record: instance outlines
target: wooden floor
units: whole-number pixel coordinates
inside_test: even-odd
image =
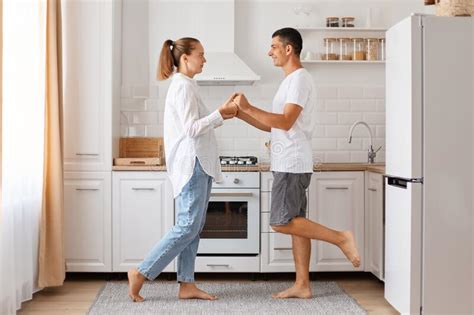
[[[99,291],[107,280],[125,280],[125,274],[68,274],[67,279],[62,287],[52,288],[45,289],[35,294],[33,300],[23,303],[22,308],[18,313],[23,315],[30,314],[38,315],[42,314],[47,315],[62,314],[66,315],[71,314],[86,314]],[[390,306],[383,296],[383,283],[370,274],[366,273],[317,273],[312,275],[313,280],[335,281],[365,309],[370,314],[400,314]],[[233,274],[205,274],[196,276],[197,282],[202,281],[222,280],[223,279],[231,281],[246,280],[250,279],[251,275]],[[294,275],[290,274],[269,274],[265,275],[256,275],[256,281],[273,280],[290,280],[294,279]],[[159,277],[159,281],[174,280],[176,275],[163,275]]]

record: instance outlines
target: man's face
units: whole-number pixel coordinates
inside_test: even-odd
[[[283,45],[283,44],[280,40],[279,36],[277,36],[272,38],[272,41],[270,51],[269,49],[268,55],[272,58],[273,62],[274,65],[280,67],[284,65],[287,61],[289,58],[289,53],[287,53],[287,47]]]

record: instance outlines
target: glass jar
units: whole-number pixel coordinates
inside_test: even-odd
[[[365,46],[364,39],[362,38],[352,38],[353,54],[353,60],[364,60],[366,59],[365,52]]]
[[[339,48],[339,60],[352,60],[352,53],[351,42],[350,38],[338,38]]]
[[[354,23],[355,19],[354,17],[342,17],[341,20],[342,27],[354,27]]]
[[[337,17],[327,17],[326,20],[326,27],[339,27],[339,18]]]
[[[386,56],[385,55],[385,38],[379,38],[379,59],[381,60],[385,60]]]
[[[373,61],[378,60],[378,58],[379,40],[376,38],[367,38],[366,41],[366,60]]]
[[[324,60],[336,60],[338,59],[337,48],[337,39],[335,38],[324,38],[324,41],[325,53],[322,54],[321,59]]]

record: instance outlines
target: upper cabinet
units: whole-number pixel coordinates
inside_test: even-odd
[[[113,81],[114,71],[120,71],[116,66],[117,56],[114,52],[120,38],[116,25],[119,18],[120,4],[112,1],[65,1],[62,10],[63,20],[62,25],[63,79],[64,141],[64,165],[66,171],[110,171],[112,164],[112,146],[113,128],[118,128],[118,114],[113,105],[118,97],[119,81]]]

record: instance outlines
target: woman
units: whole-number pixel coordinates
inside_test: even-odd
[[[139,293],[145,279],[153,280],[178,255],[177,279],[180,284],[179,298],[184,299],[192,298],[212,300],[217,298],[197,288],[194,283],[194,267],[199,241],[199,235],[205,222],[208,203],[213,179],[218,181],[222,178],[215,135],[213,129],[222,125],[223,120],[233,118],[237,113],[237,106],[231,102],[235,94],[214,112],[209,113],[198,93],[198,87],[193,77],[202,71],[205,61],[203,45],[195,38],[182,38],[176,41],[166,40],[162,48],[157,76],[159,80],[165,80],[172,76],[166,99],[164,118],[164,140],[168,175],[171,180],[176,201],[176,221],[173,227],[151,250],[137,269],[132,269],[128,271],[129,287],[129,295],[133,301],[138,302],[145,300]]]

